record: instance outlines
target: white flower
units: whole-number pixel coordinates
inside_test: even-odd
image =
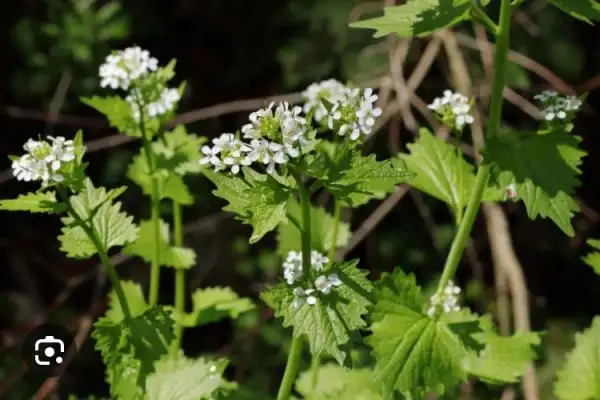
[[[373,94],[372,88],[366,88],[361,96],[360,89],[347,89],[342,100],[340,100],[334,104],[327,118],[327,125],[329,129],[336,130],[340,136],[349,136],[351,140],[358,140],[362,135],[366,136],[371,133],[377,117],[381,115],[382,111],[380,108],[374,106],[379,96]]]
[[[505,193],[508,199],[514,200],[515,199],[518,197],[518,193],[517,191],[516,184],[514,183],[510,183],[505,189]]]
[[[289,251],[286,259],[283,265],[284,273],[284,277],[288,284],[291,285],[302,276],[303,272],[302,267],[302,253],[294,251]]]
[[[101,79],[100,87],[109,87],[113,89],[120,89],[126,90],[130,87],[131,82],[145,75],[158,69],[158,62],[156,58],[150,56],[148,51],[136,46],[124,50],[116,51],[109,55],[99,69],[99,75]]]
[[[177,103],[180,99],[180,95],[177,89],[169,88],[164,88],[160,93],[158,99],[151,101],[144,105],[144,101],[140,91],[137,89],[133,89],[126,99],[130,106],[133,118],[137,123],[142,118],[140,105],[141,102],[144,110],[144,116],[151,118],[159,117],[174,109]]]
[[[428,311],[428,316],[433,316],[441,309],[445,313],[460,311],[460,307],[458,304],[458,296],[462,290],[451,281],[449,281],[446,287],[442,291],[441,293],[437,293],[432,296],[430,300],[431,305]]]
[[[63,165],[72,161],[75,159],[73,140],[67,140],[63,137],[54,137],[48,136],[48,141],[37,141],[30,139],[22,146],[27,153],[12,162],[13,175],[20,181],[42,181],[42,186],[46,186],[51,182],[63,182],[64,176],[60,171]]]
[[[311,294],[316,291],[313,289],[305,289],[298,287],[293,289],[294,298],[292,302],[292,306],[297,309],[306,303],[310,305],[316,304],[317,298]]]
[[[533,97],[540,102],[544,107],[541,111],[543,119],[547,121],[560,120],[565,120],[572,116],[577,111],[581,108],[582,104],[581,100],[575,96],[569,96],[563,97],[552,91],[545,91]]]
[[[455,93],[449,90],[445,90],[442,98],[435,98],[433,102],[427,107],[435,112],[444,119],[451,117],[457,129],[461,130],[466,125],[472,124],[474,120],[473,116],[470,114],[471,106],[467,97],[459,93]]]
[[[342,285],[342,281],[339,278],[337,274],[334,273],[327,276],[323,275],[319,276],[315,281],[315,286],[317,290],[324,294],[329,294],[334,287],[338,287]]]
[[[233,174],[239,173],[241,166],[245,166],[250,165],[250,161],[246,156],[252,149],[238,139],[231,133],[222,133],[219,137],[212,140],[214,146],[202,146],[201,151],[205,156],[198,161],[202,165],[210,164],[214,167],[215,171],[219,171],[229,168]]]
[[[305,113],[308,113],[314,110],[314,119],[319,122],[325,119],[328,113],[327,109],[323,103],[323,99],[332,104],[342,101],[348,88],[340,82],[334,79],[329,79],[320,82],[311,84],[302,94],[303,98],[306,100],[303,108]]]
[[[322,271],[325,265],[329,264],[329,258],[317,251],[313,250],[311,253],[311,265],[314,270],[318,271]]]

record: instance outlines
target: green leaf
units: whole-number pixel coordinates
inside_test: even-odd
[[[130,104],[120,96],[112,96],[104,97],[94,96],[90,98],[81,98],[82,102],[103,114],[107,117],[111,126],[115,128],[120,132],[135,137],[141,137],[142,133],[132,116]]]
[[[155,363],[168,353],[170,345],[174,337],[173,328],[173,321],[168,314],[158,305],[129,320],[115,322],[106,317],[100,318],[94,325],[92,336],[96,341],[96,349],[100,351],[106,368],[107,378],[111,391],[111,397],[122,400],[140,399],[143,394],[147,377],[154,372]]]
[[[169,226],[164,220],[159,220],[160,232],[159,243],[155,243],[154,234],[154,227],[151,220],[145,220],[140,223],[138,235],[137,239],[123,249],[123,253],[140,257],[149,263],[154,259],[156,247],[159,247],[159,265],[172,267],[178,269],[189,269],[196,264],[196,254],[192,249],[174,246],[170,245]]]
[[[493,175],[501,188],[514,183],[518,197],[525,203],[528,215],[532,220],[539,216],[552,219],[567,236],[575,236],[570,220],[575,212],[580,210],[572,196],[575,188],[580,184],[578,177],[581,173],[578,167],[586,153],[579,149],[580,138],[567,132],[561,127],[553,127],[549,132],[529,133],[520,134],[512,133],[489,139],[484,154],[484,162],[491,166]]]
[[[400,160],[391,159],[378,162],[374,155],[362,156],[357,148],[340,146],[332,158],[322,152],[309,167],[308,173],[315,178],[339,201],[351,207],[356,207],[366,203],[374,198],[383,198],[388,193],[395,191],[398,185],[407,181],[415,175],[405,169]]]
[[[201,358],[193,360],[182,357],[174,359],[168,355],[156,363],[155,372],[148,376],[146,384],[147,393],[145,399],[148,400],[193,400],[208,399],[220,387],[225,383],[224,379],[220,376],[225,366],[222,362],[219,367],[213,362]]]
[[[179,175],[184,175],[190,173],[197,173],[202,171],[198,162],[202,156],[200,149],[203,144],[208,140],[204,137],[199,137],[193,134],[188,133],[184,125],[177,125],[172,132],[165,133],[161,139],[154,142],[153,147],[154,151],[157,156],[157,168],[166,169]]]
[[[133,317],[136,317],[140,315],[148,309],[148,305],[145,299],[142,288],[140,284],[132,281],[121,281],[121,286],[123,290],[130,312]],[[106,318],[114,323],[120,323],[124,318],[122,309],[114,288],[108,295],[109,308],[105,316]]]
[[[416,174],[414,178],[408,184],[434,197],[447,203],[455,211],[465,207],[471,194],[475,181],[474,166],[459,158],[455,147],[447,143],[440,138],[435,136],[428,129],[421,129],[419,137],[416,142],[408,145],[410,153],[399,155],[410,171]],[[504,191],[496,187],[487,187],[484,193],[483,201],[498,201],[504,198]]]
[[[591,267],[596,273],[596,274],[600,275],[600,240],[590,239],[587,243],[595,249],[598,250],[590,253],[586,255],[582,260]]]
[[[553,5],[572,17],[588,23],[592,25],[592,20],[600,20],[600,3],[596,0],[549,0]]]
[[[444,321],[430,318],[422,313],[423,307],[423,297],[413,277],[406,275],[398,268],[392,276],[386,275],[376,285],[375,293],[374,320],[370,328],[373,333],[366,341],[373,349],[373,354],[376,360],[375,377],[383,386],[388,395],[396,390],[405,395],[420,397],[429,392],[444,394],[446,387],[453,387],[467,378],[461,363],[468,353],[462,342]]]
[[[483,332],[472,335],[484,348],[479,354],[471,353],[464,363],[465,370],[470,374],[477,377],[483,381],[494,384],[501,384],[516,383],[524,373],[526,368],[536,357],[536,353],[533,347],[540,344],[540,339],[539,335],[533,332],[518,332],[513,335],[508,337],[499,335],[493,332]]]
[[[235,319],[241,314],[254,309],[256,307],[251,300],[247,298],[240,298],[230,287],[211,287],[213,288],[198,289],[192,295],[192,299],[193,307],[191,312],[186,314],[181,321],[183,326],[190,327],[195,327],[215,322],[227,317]]]
[[[285,219],[290,193],[289,189],[285,187],[271,177],[252,172],[244,167],[245,180],[237,176],[227,175],[204,169],[205,176],[211,180],[218,189],[212,192],[216,196],[224,199],[230,203],[222,209],[235,213],[237,219],[253,227],[253,232],[249,242],[254,243],[261,239],[264,235],[273,230]]]
[[[350,27],[357,28],[372,29],[377,30],[373,37],[381,37],[391,33],[394,33],[400,37],[425,36],[445,27],[449,27],[469,18],[472,5],[472,0],[408,0],[406,4],[396,6],[384,7],[384,16],[351,23]]]
[[[344,400],[348,399],[369,400],[381,400],[379,393],[379,385],[374,381],[371,370],[364,368],[346,369],[338,365],[332,364],[324,364],[319,367],[317,375],[317,384],[313,391],[312,384],[312,371],[305,371],[300,374],[295,386],[298,392],[307,399],[335,399]]]
[[[121,202],[113,203],[113,199],[123,192],[125,188],[107,191],[103,187],[95,188],[90,179],[85,179],[83,189],[79,194],[72,196],[69,200],[72,208],[90,229],[94,230],[104,250],[107,251],[111,248],[133,242],[137,238],[138,230],[133,222],[133,218],[120,210]],[[96,254],[97,250],[96,246],[90,238],[83,227],[71,216],[66,216],[61,219],[64,225],[58,238],[61,243],[61,248],[69,257],[78,258],[86,258]]]
[[[331,247],[333,238],[334,224],[333,216],[320,207],[311,206],[310,214],[311,220],[310,224],[311,232],[311,248],[325,254]],[[288,219],[287,222],[280,224],[278,230],[278,251],[281,256],[285,257],[289,251],[298,251],[301,241],[301,230],[302,225],[301,206],[297,200],[293,199],[289,203],[287,215],[291,217],[300,224],[300,228]],[[336,241],[335,248],[343,247],[348,244],[351,235],[349,223],[339,221]]]
[[[0,210],[13,211],[24,211],[32,213],[59,213],[64,212],[66,208],[64,204],[57,201],[56,196],[54,192],[30,192],[32,193],[23,194],[14,199],[8,199],[0,200]]]
[[[356,341],[356,331],[366,326],[362,316],[367,311],[366,307],[370,304],[370,293],[372,286],[370,282],[366,277],[366,272],[360,270],[356,267],[358,260],[341,264],[334,264],[328,273],[336,273],[343,284],[326,296],[316,291],[317,301],[313,306],[306,304],[297,309],[292,304],[294,297],[291,286],[281,283],[262,293],[261,297],[269,306],[275,310],[275,315],[283,319],[283,327],[293,327],[293,334],[295,338],[305,336],[308,341],[312,355],[318,355],[329,354],[341,364],[348,365],[352,341]]]
[[[562,369],[558,374],[554,389],[556,396],[561,400],[591,400],[600,399],[600,316],[596,316],[593,321],[591,327],[581,333],[576,334],[575,339],[575,348],[568,355],[565,363]]]

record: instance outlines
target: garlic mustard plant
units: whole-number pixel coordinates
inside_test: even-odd
[[[386,8],[384,16],[352,23],[352,27],[376,30],[376,35],[424,36],[470,18],[484,25],[496,41],[494,74],[483,148],[474,165],[463,157],[461,140],[473,123],[476,100],[446,89],[428,108],[457,135],[456,144],[444,141],[424,127],[405,152],[384,161],[366,154],[363,144],[381,124],[376,89],[354,87],[333,79],[312,84],[302,93],[303,104],[273,103],[253,112],[236,132],[225,132],[210,141],[187,132],[183,125],[165,130],[180,104],[185,86],[171,87],[176,62],[164,65],[138,46],[112,52],[99,69],[99,88],[107,94],[82,100],[107,117],[112,127],[139,140],[140,149],[130,162],[126,176],[149,198],[150,219],[135,221],[116,200],[127,188],[97,188],[86,174],[84,135],[27,139],[21,155],[11,156],[13,176],[31,189],[17,198],[0,201],[0,210],[53,214],[61,216],[60,249],[69,257],[81,259],[98,255],[112,284],[107,313],[95,322],[92,336],[105,364],[111,399],[127,400],[235,399],[244,394],[235,390],[245,382],[228,382],[224,375],[229,360],[212,356],[189,357],[181,346],[183,331],[226,317],[234,318],[257,306],[226,287],[202,288],[191,293],[191,308],[186,310],[186,270],[197,264],[194,250],[184,246],[182,207],[195,204],[192,190],[185,182],[189,174],[200,174],[214,185],[214,195],[228,202],[223,209],[251,227],[250,244],[276,232],[282,268],[275,280],[267,284],[260,297],[293,336],[276,400],[291,400],[294,388],[306,399],[372,399],[452,397],[458,387],[471,379],[495,386],[516,384],[536,357],[540,336],[534,332],[517,332],[510,336],[499,335],[489,315],[478,315],[469,309],[468,299],[461,300],[456,273],[482,202],[521,202],[530,218],[549,218],[568,236],[575,235],[571,220],[579,208],[573,197],[585,152],[580,149],[580,138],[573,133],[575,119],[585,99],[546,91],[534,97],[543,105],[542,120],[534,132],[513,132],[501,126],[512,14],[521,1],[501,0],[498,22],[488,16],[482,2],[462,0],[452,2],[409,0],[405,4]],[[434,294],[425,296],[414,275],[395,267],[372,282],[358,260],[343,260],[340,250],[350,242],[350,223],[341,219],[345,208],[357,208],[392,193],[403,183],[445,203],[454,216],[455,233]],[[586,400],[598,397],[600,325],[597,318],[578,339],[559,375],[554,389],[560,400]],[[149,264],[149,287],[146,293],[139,283],[121,279],[108,254],[114,247]],[[161,268],[174,269],[173,304],[160,304]],[[550,0],[563,11],[582,19],[587,9],[568,1]],[[600,274],[600,242],[591,240],[594,250],[584,260]],[[311,355],[311,367],[299,377],[303,354]],[[315,205],[315,193],[326,192],[330,200],[326,205]],[[336,386],[318,385],[319,379],[335,376]],[[172,221],[161,218],[165,201],[170,205]],[[357,359],[355,349],[368,349],[370,356]]]

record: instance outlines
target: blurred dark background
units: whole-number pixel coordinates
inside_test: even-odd
[[[403,96],[397,75],[408,77],[420,64],[432,39],[414,39],[412,43],[372,38],[369,31],[348,29],[348,21],[379,13],[384,2],[353,0],[282,0],[278,1],[210,0],[5,0],[0,11],[0,154],[19,154],[23,142],[44,133],[70,137],[81,128],[89,145],[90,175],[99,185],[131,187],[123,199],[125,209],[139,218],[147,216],[147,201],[124,174],[138,143],[121,144],[102,117],[78,101],[79,97],[102,93],[97,76],[98,67],[110,50],[136,44],[149,50],[163,65],[171,58],[177,59],[177,79],[188,83],[179,111],[184,114],[189,131],[209,137],[239,128],[251,110],[265,104],[263,97],[300,91],[312,82],[330,77],[381,86],[393,106],[396,89]],[[542,1],[530,1],[515,15],[505,121],[508,126],[525,129],[536,126],[533,94],[545,89],[578,94],[590,91],[586,107],[577,119],[575,132],[583,137],[583,147],[589,154],[583,165],[582,186],[576,195],[583,211],[574,218],[576,236],[568,239],[548,220],[529,221],[520,203],[502,206],[509,220],[514,249],[522,267],[527,285],[532,328],[547,332],[537,372],[543,399],[548,399],[555,371],[572,340],[573,332],[587,325],[593,315],[600,312],[600,281],[579,259],[587,251],[585,239],[599,237],[600,183],[600,119],[596,113],[600,97],[595,90],[600,84],[600,29],[570,18]],[[2,343],[0,350],[0,399],[29,399],[44,380],[28,374],[21,361],[19,346],[25,332],[43,321],[60,322],[75,332],[85,319],[95,319],[105,311],[107,284],[95,261],[70,261],[59,252],[56,238],[60,225],[56,218],[14,213],[0,214],[0,319]],[[253,247],[247,244],[249,229],[221,211],[222,201],[211,195],[212,185],[200,177],[191,181],[197,204],[185,208],[186,244],[196,250],[198,263],[188,274],[189,290],[204,286],[229,285],[242,295],[256,298],[263,285],[278,278],[280,261],[276,253],[276,235],[270,235]],[[453,234],[452,218],[443,203],[410,191],[347,253],[347,258],[361,258],[361,267],[370,270],[372,279],[398,265],[415,273],[422,284],[433,283],[439,274]],[[267,399],[277,385],[283,368],[288,337],[258,300],[259,308],[237,320],[186,331],[183,344],[188,355],[213,354],[232,358],[228,376],[248,386],[248,398]],[[422,107],[449,86],[458,87],[452,76],[453,62],[463,60],[472,79],[471,90],[486,104],[489,73],[486,56],[485,35],[466,22],[438,40],[438,53],[412,99],[413,109],[394,113],[368,146],[381,159],[395,154],[414,138],[409,114],[414,115],[417,124],[427,125],[427,110]],[[499,312],[486,220],[482,216],[474,228],[472,245],[459,271],[459,283],[465,288],[466,301],[480,311]],[[61,379],[57,396],[107,395],[100,358],[89,338]],[[145,283],[148,269],[141,261],[115,255],[122,276]],[[0,198],[15,197],[25,186],[12,180],[7,157],[0,161]],[[345,215],[355,230],[381,213],[380,201],[374,201]],[[164,271],[160,301],[172,303],[172,276]],[[234,102],[245,99],[258,99],[248,107]],[[499,398],[482,387],[483,398]],[[489,11],[495,14],[494,0]]]

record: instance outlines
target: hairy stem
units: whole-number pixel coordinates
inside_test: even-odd
[[[501,0],[500,20],[496,36],[495,67],[492,85],[492,91],[487,130],[488,137],[499,134],[501,122],[507,60],[507,56],[509,45],[511,14],[510,0]],[[438,287],[438,292],[442,291],[454,276],[481,204],[483,193],[490,175],[490,171],[487,165],[479,164],[475,184],[464,215],[452,244]]]
[[[175,299],[174,303],[176,312],[181,316],[185,311],[185,269],[176,269],[175,274]],[[174,245],[178,247],[183,247],[183,230],[181,205],[175,201],[173,201],[173,215],[174,237]],[[173,352],[178,352],[181,347],[181,343],[183,332],[183,325],[177,321],[175,329],[175,338],[173,344]]]

